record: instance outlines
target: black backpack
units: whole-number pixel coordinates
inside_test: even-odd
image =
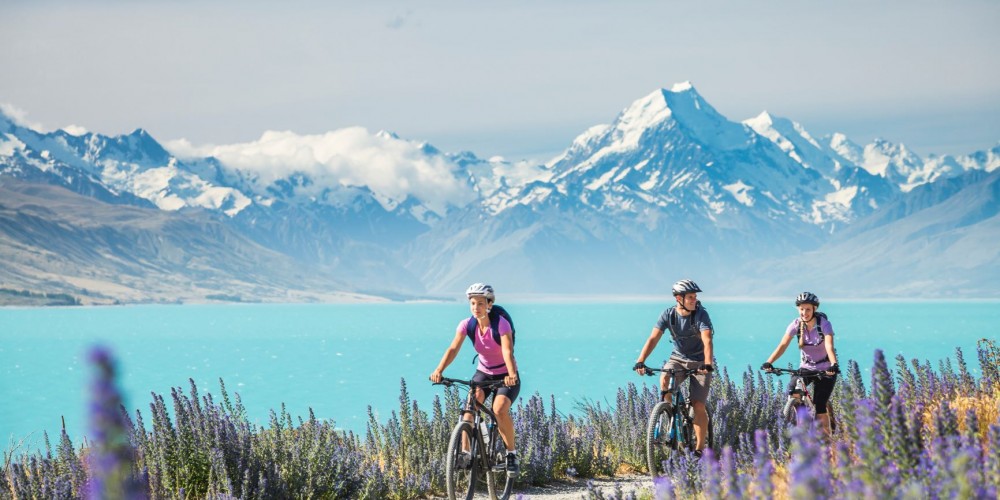
[[[501,345],[499,329],[499,321],[502,316],[510,325],[511,329],[511,343],[514,344],[515,340],[515,329],[510,315],[504,308],[498,305],[493,305],[489,313],[489,319],[493,338],[498,345]],[[467,324],[467,337],[474,343],[474,337],[478,323],[477,319],[472,315]]]

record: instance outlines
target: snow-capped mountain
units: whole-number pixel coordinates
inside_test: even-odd
[[[799,124],[786,118],[775,117],[765,111],[756,117],[743,121],[757,133],[773,142],[792,159],[806,168],[815,170],[820,173],[833,189],[816,201],[814,206],[817,222],[827,219],[849,222],[855,218],[872,212],[885,202],[898,196],[900,188],[885,177],[871,173],[849,159],[857,150],[855,145],[841,135],[837,135],[829,142],[818,142]],[[849,155],[845,157],[835,148],[834,144]]]
[[[653,92],[629,105],[609,124],[592,127],[575,139],[564,153],[546,165],[549,173],[521,187],[499,191],[479,205],[456,211],[416,240],[408,267],[420,275],[432,292],[453,289],[483,272],[512,280],[511,287],[528,282],[531,290],[546,289],[548,283],[574,284],[573,290],[600,293],[643,290],[651,275],[665,275],[684,267],[686,272],[723,280],[740,263],[766,256],[788,255],[818,247],[825,235],[877,209],[879,205],[900,194],[884,179],[832,157],[797,124],[763,115],[746,123],[732,122],[720,114],[688,83]]]
[[[561,155],[542,165],[480,158],[469,152],[445,153],[426,143],[402,139],[389,132],[370,133],[358,127],[309,136],[269,131],[253,142],[218,146],[196,146],[177,140],[164,147],[143,130],[116,137],[73,131],[38,132],[0,114],[0,176],[59,186],[105,202],[210,217],[257,245],[329,274],[341,289],[386,295],[451,294],[471,281],[486,280],[509,292],[571,293],[659,293],[661,284],[680,275],[695,276],[705,283],[752,282],[761,262],[799,257],[955,198],[952,194],[978,182],[1000,166],[1000,146],[966,156],[920,158],[905,147],[880,140],[860,147],[841,134],[817,139],[798,123],[766,112],[742,122],[728,120],[687,82],[643,96],[622,110],[609,124],[593,126],[577,137]],[[946,180],[950,188],[926,190]]]

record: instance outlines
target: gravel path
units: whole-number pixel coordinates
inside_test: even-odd
[[[516,488],[510,499],[524,498],[530,500],[538,499],[545,500],[582,500],[589,499],[588,495],[587,480],[582,479],[575,481],[560,481],[544,486],[531,486]],[[613,478],[595,479],[591,480],[594,484],[595,490],[609,497],[614,494],[616,484],[620,486],[624,494],[632,492],[638,497],[643,492],[652,492],[652,482],[647,476],[633,475],[626,475]],[[475,498],[486,498],[485,494]],[[436,500],[441,497],[432,497]]]
[[[516,491],[514,495],[523,495],[526,499],[563,500],[579,500],[588,498],[587,480],[580,480],[573,482],[559,482],[541,487],[526,487]],[[647,476],[629,475],[627,476],[619,476],[612,479],[593,479],[594,487],[603,494],[609,496],[614,494],[615,486],[619,485],[624,493],[634,492],[638,498],[639,493],[652,491],[652,482]]]

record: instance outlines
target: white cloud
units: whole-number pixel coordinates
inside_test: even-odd
[[[45,131],[44,126],[40,123],[31,121],[27,119],[27,112],[9,103],[0,103],[0,113],[10,118],[12,122],[22,127],[24,127],[41,132]]]
[[[417,143],[397,138],[389,134],[373,134],[363,127],[351,127],[316,135],[300,135],[287,131],[267,131],[257,141],[226,145],[195,146],[185,139],[167,142],[166,148],[179,157],[216,157],[225,167],[250,173],[259,180],[261,189],[294,174],[305,174],[316,184],[296,190],[299,194],[316,195],[329,186],[366,186],[389,208],[403,201],[410,194],[441,215],[448,205],[462,206],[473,198],[473,194],[455,172],[457,166],[441,156],[426,154]]]

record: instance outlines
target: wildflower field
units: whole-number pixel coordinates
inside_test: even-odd
[[[128,412],[121,404],[111,353],[97,348],[91,354],[94,376],[91,384],[90,439],[73,444],[64,431],[53,443],[46,434],[44,450],[27,453],[14,443],[4,450],[0,481],[0,498],[427,498],[444,492],[443,455],[463,397],[456,388],[446,389],[426,406],[410,399],[405,381],[401,381],[399,408],[383,423],[371,413],[364,436],[338,430],[333,422],[289,415],[283,408],[272,412],[267,426],[250,423],[238,394],[229,395],[221,379],[217,394],[204,393],[191,382],[189,389],[175,388],[168,397],[154,396],[148,408]],[[709,405],[714,419],[715,447],[700,460],[680,453],[667,460],[668,475],[657,481],[650,495],[659,498],[997,498],[1000,484],[1000,347],[986,338],[978,343],[979,376],[971,374],[961,352],[936,364],[897,357],[892,365],[877,350],[867,387],[854,360],[837,383],[832,405],[839,425],[829,445],[810,424],[787,430],[779,416],[785,400],[784,381],[747,369],[735,381],[725,369],[714,379]],[[520,400],[513,410],[521,465],[520,484],[543,484],[571,476],[583,478],[645,472],[645,432],[647,417],[659,393],[628,383],[613,402],[582,402],[569,415],[538,394]]]

